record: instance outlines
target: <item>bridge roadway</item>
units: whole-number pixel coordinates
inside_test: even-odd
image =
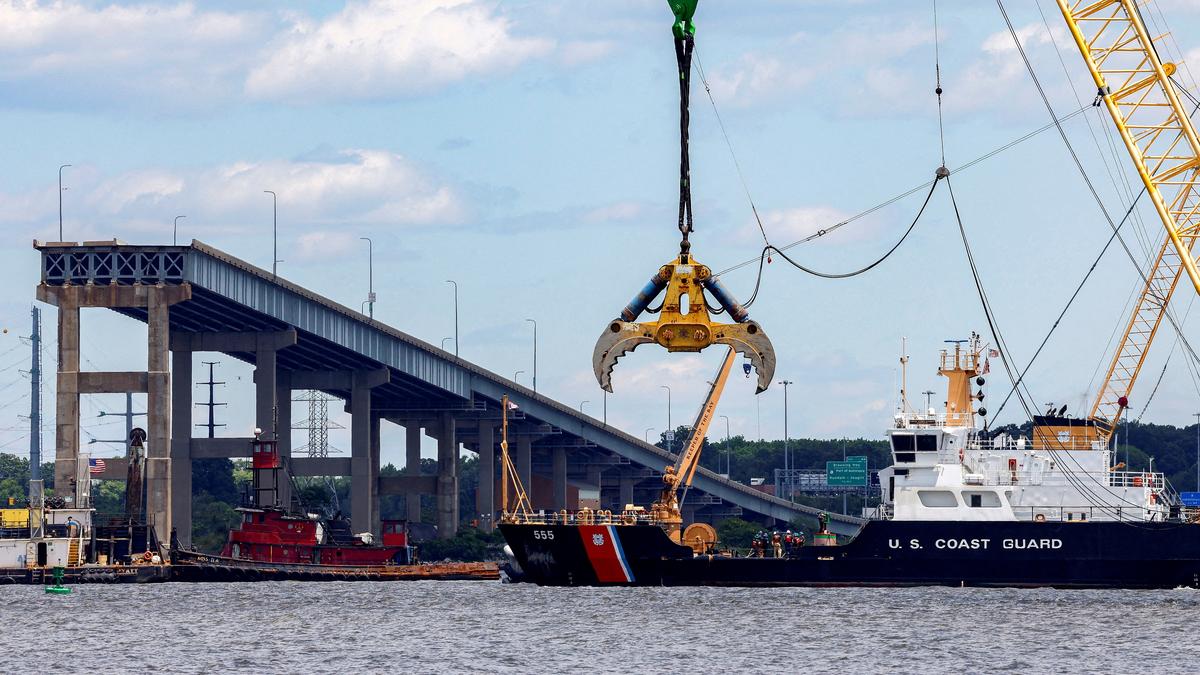
[[[79,450],[79,395],[137,391],[148,395],[147,512],[164,538],[174,527],[185,545],[191,533],[191,459],[250,456],[253,438],[192,438],[192,352],[220,352],[255,365],[256,420],[262,430],[290,429],[292,389],[318,389],[346,401],[351,417],[351,457],[291,457],[290,434],[278,434],[278,448],[293,475],[351,475],[351,508],[354,531],[380,531],[379,495],[405,494],[409,513],[420,513],[420,494],[436,495],[439,536],[452,536],[458,525],[458,444],[479,453],[482,475],[497,475],[499,402],[505,393],[517,405],[509,437],[519,475],[535,494],[535,508],[564,508],[571,484],[600,488],[605,508],[649,500],[657,489],[662,468],[674,459],[666,451],[425,342],[196,240],[187,246],[137,246],[113,242],[35,243],[43,259],[37,297],[59,307],[59,364],[57,400],[56,485],[72,484]],[[148,372],[86,373],[79,368],[79,308],[105,307],[148,323]],[[701,468],[685,506],[692,517],[748,512],[785,522],[819,512],[769,495]],[[379,477],[379,421],[401,424],[406,428],[406,467],[401,477]],[[438,441],[438,475],[420,474],[420,439],[423,432]],[[485,527],[491,526],[494,483],[485,481],[479,486],[477,510]],[[830,513],[832,531],[853,535],[862,520]],[[276,491],[259,493],[262,501],[290,502],[290,483],[282,481]],[[110,461],[107,476],[124,478],[125,462]]]

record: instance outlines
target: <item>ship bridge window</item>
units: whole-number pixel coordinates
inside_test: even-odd
[[[896,463],[912,463],[916,461],[916,457],[914,452],[895,452],[895,459]]]
[[[999,497],[996,493],[988,491],[982,491],[978,492],[964,492],[964,497],[969,506],[973,508],[997,508],[1001,505]]]
[[[893,451],[898,453],[905,452],[936,452],[938,449],[939,434],[893,434],[891,437]]]
[[[953,492],[945,490],[922,490],[917,493],[922,506],[929,508],[941,508],[954,507],[958,506],[958,502]]]

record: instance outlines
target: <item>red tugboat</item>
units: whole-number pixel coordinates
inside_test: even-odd
[[[229,538],[221,553],[223,557],[269,563],[303,563],[327,565],[410,565],[415,559],[415,549],[409,545],[405,521],[384,521],[382,543],[377,545],[369,533],[351,534],[349,523],[343,520],[322,520],[314,516],[297,516],[275,508],[240,508],[244,519],[239,527],[230,531]]]
[[[232,530],[220,556],[183,549],[173,542],[172,557],[172,579],[179,581],[244,581],[277,580],[321,581],[330,580],[497,580],[500,568],[494,563],[452,563],[420,564],[416,562],[416,548],[409,545],[406,521],[382,521],[382,542],[376,543],[371,533],[354,534],[345,519],[322,519],[313,514],[291,514],[278,503],[278,480],[283,469],[274,440],[255,439],[253,451],[253,502],[257,505],[238,509],[242,514],[242,523]]]

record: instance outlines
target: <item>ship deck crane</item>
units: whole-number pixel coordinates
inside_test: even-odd
[[[1089,415],[1095,438],[1107,446],[1125,409],[1148,350],[1167,313],[1170,299],[1185,273],[1200,294],[1200,274],[1193,252],[1200,229],[1200,194],[1196,191],[1200,180],[1200,139],[1171,79],[1177,65],[1161,61],[1152,36],[1143,21],[1136,0],[1057,1],[1076,44],[1082,54],[1097,87],[1097,105],[1103,104],[1111,115],[1167,234],[1148,273]]]
[[[659,499],[651,505],[650,514],[666,531],[673,541],[680,544],[682,520],[681,505],[698,467],[704,440],[735,359],[736,350],[731,347],[722,362],[693,424],[688,442],[678,456],[674,464],[665,467],[662,478],[663,484]]]

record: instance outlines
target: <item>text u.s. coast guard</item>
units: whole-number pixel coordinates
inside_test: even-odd
[[[1006,538],[999,541],[998,548],[1005,550],[1018,550],[1037,549],[1054,550],[1062,548],[1063,544],[1060,538]],[[988,538],[940,538],[932,541],[932,548],[942,550],[987,550],[992,548],[992,540]],[[913,550],[923,549],[931,546],[915,538],[908,540],[907,545],[899,539],[889,539],[888,544],[890,549],[900,549],[907,548]]]

